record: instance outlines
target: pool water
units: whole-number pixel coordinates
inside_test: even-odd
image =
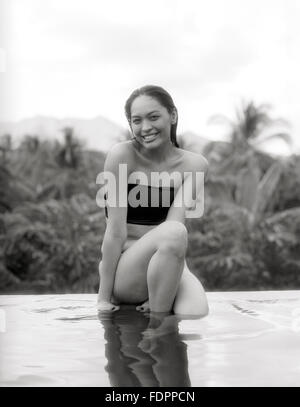
[[[0,386],[107,386],[154,387],[225,386],[300,386],[300,291],[273,291],[268,292],[231,292],[207,293],[211,314],[201,319],[182,318],[172,315],[160,317],[135,311],[134,307],[126,306],[114,314],[98,316],[96,310],[96,294],[64,295],[10,295],[0,296]]]

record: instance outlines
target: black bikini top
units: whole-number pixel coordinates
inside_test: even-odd
[[[175,193],[174,187],[156,187],[138,184],[128,183],[127,194],[128,200],[127,223],[145,225],[157,225],[161,223],[166,219],[169,209],[173,202]],[[105,214],[108,218],[107,208],[105,206]],[[104,198],[106,199],[106,193]],[[139,203],[142,202],[142,205]]]

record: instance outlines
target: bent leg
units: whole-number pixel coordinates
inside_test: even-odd
[[[126,303],[139,304],[149,298],[150,308],[152,312],[169,312],[172,308],[180,279],[184,266],[184,261],[187,244],[187,234],[185,226],[181,223],[176,221],[165,221],[144,235],[122,254],[119,261],[116,272],[113,293],[114,297],[122,303]]]
[[[201,283],[195,275],[190,271],[185,263],[184,269],[182,275],[179,285],[175,300],[173,309],[175,314],[188,315],[192,315],[201,317],[207,315],[209,311],[208,304],[205,292],[203,287]]]

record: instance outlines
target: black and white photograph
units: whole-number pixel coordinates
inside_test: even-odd
[[[0,387],[90,387],[102,389],[104,403],[119,402],[134,404],[177,402],[199,403],[196,388],[227,387],[300,387],[300,4],[298,0],[30,0],[0,0]]]

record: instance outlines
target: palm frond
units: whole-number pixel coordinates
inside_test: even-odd
[[[278,186],[283,169],[283,165],[279,160],[271,166],[264,176],[260,182],[258,186],[255,202],[253,206],[254,220],[255,225],[261,218],[261,217],[268,205],[270,200],[274,194],[275,190]]]
[[[293,141],[290,135],[290,134],[282,132],[281,133],[277,133],[265,136],[260,136],[255,140],[252,143],[253,146],[256,146],[271,140],[281,139],[282,140],[290,147],[292,147],[293,143]]]

